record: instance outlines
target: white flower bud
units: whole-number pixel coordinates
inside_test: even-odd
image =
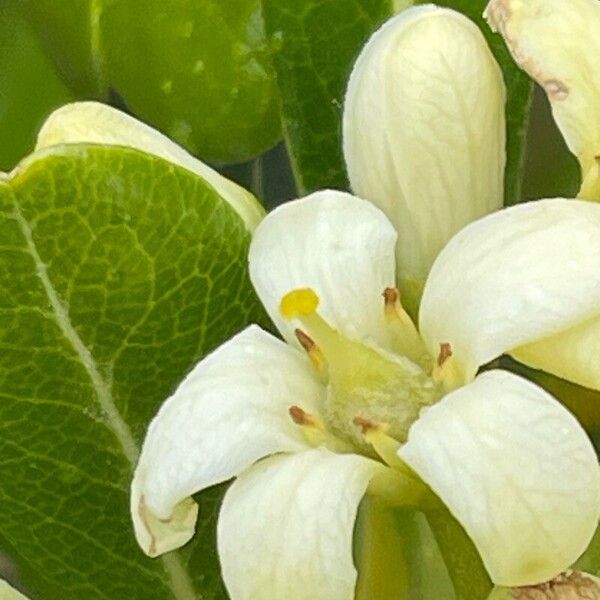
[[[582,189],[579,196],[589,199],[600,199],[600,95],[600,71],[597,66],[600,53],[600,1],[594,0],[492,0],[484,13],[492,29],[501,33],[516,62],[545,90],[552,107],[553,114],[570,150],[580,161],[582,173]]]
[[[427,5],[408,9],[390,20],[375,33],[363,49],[353,69],[345,100],[343,130],[345,156],[351,185],[356,194],[373,202],[387,214],[399,232],[397,251],[400,282],[404,292],[418,292],[437,254],[454,233],[470,222],[502,206],[505,151],[504,85],[501,72],[477,26],[462,15],[452,10]]]

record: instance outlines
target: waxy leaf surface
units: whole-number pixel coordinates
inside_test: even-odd
[[[246,258],[249,236],[242,220],[202,179],[165,161],[130,149],[85,145],[52,147],[29,158],[9,177],[0,180],[0,507],[0,545],[17,563],[30,596],[47,600],[142,598],[210,599],[223,597],[214,547],[214,520],[219,490],[201,498],[200,536],[182,552],[151,561],[135,544],[129,513],[129,488],[132,471],[147,424],[161,403],[199,358],[251,321],[263,319],[247,277]]]

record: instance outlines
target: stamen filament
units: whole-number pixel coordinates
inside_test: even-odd
[[[289,408],[289,414],[295,424],[301,427],[302,433],[309,445],[316,447],[323,446],[335,452],[351,452],[352,448],[334,435],[327,429],[320,417],[309,413],[299,407],[294,405]]]
[[[383,293],[384,301],[384,309],[386,318],[394,334],[394,349],[397,353],[405,356],[423,367],[428,371],[431,367],[430,357],[424,344],[412,320],[408,314],[404,309],[400,300],[400,294],[397,288],[386,288]]]

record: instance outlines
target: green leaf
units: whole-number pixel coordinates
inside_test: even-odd
[[[529,116],[533,87],[531,80],[514,62],[507,49],[501,36],[493,33],[483,18],[482,13],[490,0],[436,0],[436,4],[454,9],[464,14],[480,26],[502,70],[507,90],[506,114],[507,118],[507,163],[505,175],[505,205],[511,205],[522,201],[521,185],[525,155],[525,148]],[[421,0],[419,4],[427,3],[427,0]]]
[[[354,61],[369,36],[392,12],[392,2],[388,0],[262,0],[266,28],[274,50],[273,60],[282,94],[283,126],[300,194],[323,188],[347,189],[348,185],[342,153],[341,136],[342,105],[347,81]]]
[[[70,145],[46,149],[23,162],[11,179],[0,179],[0,481],[0,546],[19,564],[26,587],[34,597],[49,600],[176,598],[180,600],[224,598],[214,547],[214,519],[220,488],[201,496],[201,537],[183,551],[154,561],[144,556],[135,543],[129,516],[129,483],[146,426],[160,404],[200,357],[252,321],[261,321],[264,315],[251,289],[245,261],[250,237],[242,220],[202,179],[172,164],[128,148]]]
[[[107,99],[116,94],[124,101],[129,110],[205,160],[224,162],[235,162],[254,157],[270,147],[279,139],[278,93],[263,29],[260,0],[237,0],[231,3],[214,0],[25,0],[28,13],[61,73],[81,98]]]
[[[71,94],[61,81],[51,62],[45,55],[33,31],[21,13],[20,6],[13,2],[2,2],[0,9],[0,170],[10,170],[21,157],[33,149],[35,134],[44,117],[55,108],[71,99]]]

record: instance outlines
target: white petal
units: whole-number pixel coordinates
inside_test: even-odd
[[[357,455],[339,455],[318,449],[293,455],[273,457],[262,461],[237,479],[226,494],[218,523],[218,547],[224,579],[232,600],[284,599],[289,600],[353,600],[357,575],[352,558],[353,529],[358,506],[372,477],[386,468],[378,463]]]
[[[78,102],[63,106],[49,116],[38,135],[36,150],[62,144],[87,143],[126,146],[140,150],[174,163],[198,175],[211,185],[224,200],[228,202],[244,221],[248,230],[253,231],[264,215],[264,210],[254,196],[241,187],[224,177],[204,163],[194,157],[161,133],[136,119],[112,107],[96,102]]]
[[[551,579],[572,565],[586,548],[595,531],[600,513],[600,470],[595,452],[584,431],[571,413],[538,386],[507,372],[489,371],[479,376],[474,382],[446,396],[440,403],[425,411],[411,429],[408,442],[398,453],[431,486],[465,528],[477,547],[493,581],[498,585],[515,586],[535,584]]]
[[[502,206],[505,151],[504,86],[501,72],[478,27],[460,13],[431,5],[409,8],[388,21],[366,44],[354,67],[349,83],[344,106],[344,153],[353,190],[358,195],[373,202],[387,214],[399,233],[397,256],[400,281],[424,281],[437,254],[454,233],[470,222]]]
[[[182,545],[193,535],[197,506],[190,498],[193,493],[235,476],[261,458],[277,452],[303,450],[307,446],[299,428],[292,421],[288,413],[289,406],[298,405],[311,414],[318,414],[324,390],[313,376],[307,359],[300,352],[252,325],[222,346],[198,364],[176,391],[163,405],[149,427],[132,485],[131,507],[138,543],[150,555],[156,555]]]
[[[517,348],[510,353],[520,361],[532,367],[545,370],[567,380],[589,388],[600,390],[600,317],[596,317],[590,321],[586,321],[566,331],[534,343]]]
[[[394,253],[396,232],[383,213],[369,203],[346,193],[328,190],[315,193],[302,199],[289,202],[277,208],[264,219],[255,232],[250,250],[250,275],[255,288],[267,311],[286,339],[295,342],[294,325],[281,317],[279,310],[281,298],[294,289],[312,287],[320,298],[319,312],[332,325],[350,337],[361,340],[371,340],[383,347],[388,347],[390,332],[385,320],[382,294],[386,287],[395,287],[395,264]]]
[[[545,89],[552,107],[553,114],[570,149],[580,160],[584,179],[592,170],[598,180],[596,160],[600,153],[600,72],[597,65],[597,58],[600,54],[600,1],[592,0],[492,0],[485,12],[492,28],[503,35],[508,47],[517,63],[536,81]]]
[[[23,595],[11,586],[6,582],[0,578],[0,600],[27,600],[27,597]]]
[[[425,288],[420,313],[420,331],[434,356],[441,343],[449,343],[466,379],[472,378],[478,367],[502,354],[575,327],[600,315],[600,204],[573,200],[554,199],[537,201],[509,208],[482,219],[459,232],[444,249],[434,264]],[[585,357],[574,353],[568,360],[577,361]],[[540,366],[552,370],[552,364]]]

